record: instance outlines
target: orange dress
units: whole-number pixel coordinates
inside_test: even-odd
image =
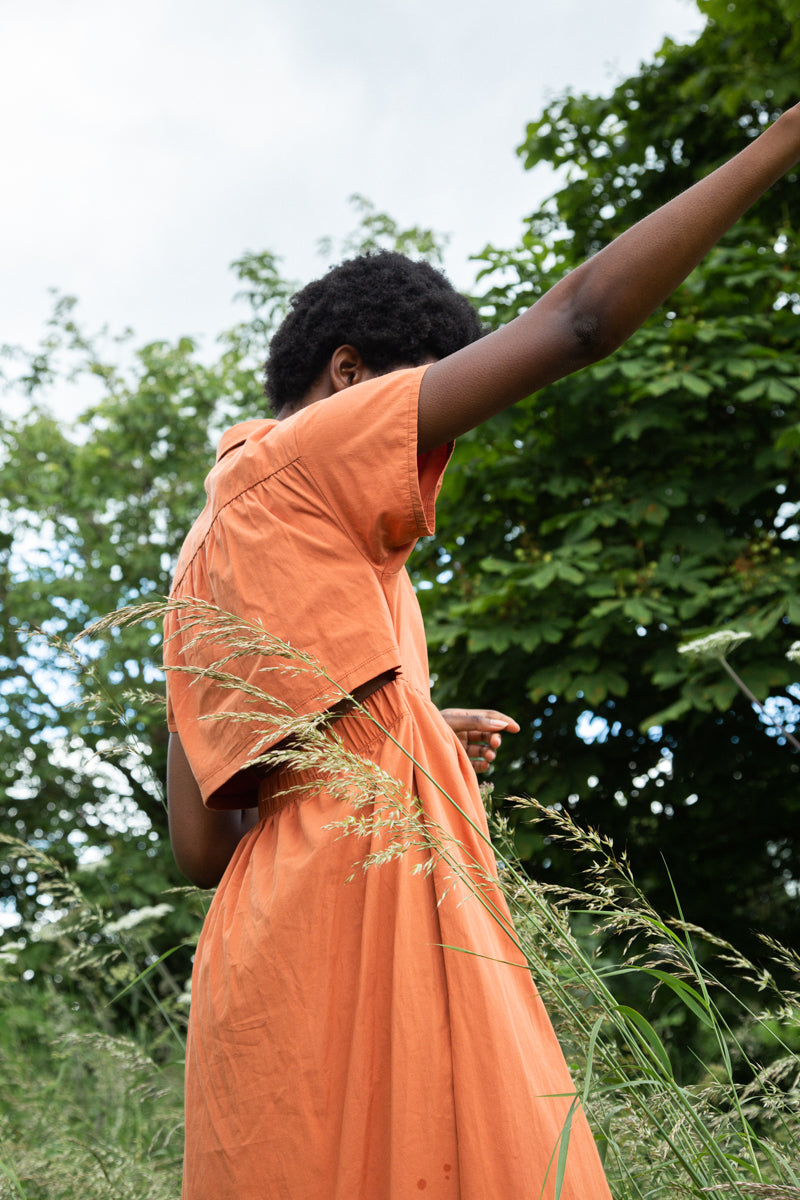
[[[445,849],[441,854],[418,839],[407,852],[361,869],[365,856],[386,846],[390,798],[361,796],[356,807],[306,772],[281,771],[260,785],[260,822],[241,842],[210,907],[195,958],[186,1070],[185,1200],[392,1200],[421,1195],[439,1200],[511,1200],[553,1196],[558,1142],[575,1091],[553,1030],[515,943],[496,874],[475,774],[459,742],[431,702],[422,622],[403,564],[417,536],[432,531],[434,502],[448,452],[416,459],[416,406],[421,369],[358,385],[277,425],[266,421],[229,434],[208,484],[209,502],[180,559],[174,595],[199,596],[249,616],[263,602],[266,626],[316,654],[349,689],[392,667],[398,676],[366,702],[377,724],[352,714],[334,726],[342,744],[399,781],[400,791]],[[228,770],[241,767],[255,738],[251,727],[197,718],[234,701],[207,696],[183,674],[169,675],[169,722],[180,734],[206,799],[218,804]],[[608,1200],[609,1192],[588,1125],[580,1112],[572,1120],[563,1200]],[[296,711],[315,711],[314,685],[301,675],[284,681]],[[172,666],[206,652],[184,640],[175,617],[167,652]],[[269,579],[249,579],[260,595],[228,590],[236,574],[259,572]],[[298,591],[292,581],[323,563],[328,574]],[[350,813],[367,821],[363,837],[341,826]],[[280,564],[280,553],[295,543],[300,562]],[[246,502],[248,495],[263,517],[257,528]],[[220,586],[212,563],[229,563]],[[224,489],[222,474],[248,485]],[[243,662],[244,678],[259,664]],[[285,520],[301,530],[286,536]],[[262,461],[248,476],[250,458]],[[238,554],[249,534],[249,553]]]

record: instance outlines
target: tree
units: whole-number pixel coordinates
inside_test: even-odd
[[[256,363],[293,287],[282,281],[273,255],[246,255],[235,265],[250,302],[250,320],[221,337],[219,358],[207,367],[191,339],[148,344],[131,355],[125,369],[110,363],[101,337],[87,338],[76,324],[73,299],[58,298],[44,343],[31,355],[16,353],[16,382],[35,402],[23,418],[4,422],[0,562],[3,608],[0,707],[0,765],[4,830],[46,852],[69,871],[93,863],[83,882],[89,893],[106,894],[120,913],[152,903],[167,886],[184,883],[164,848],[166,822],[163,798],[167,737],[161,703],[160,628],[117,629],[107,640],[72,649],[68,645],[90,622],[123,605],[166,594],[178,548],[203,499],[203,478],[213,459],[214,436],[242,412],[256,413],[261,406]],[[25,922],[34,922],[53,903],[48,883],[21,851],[0,866],[0,895]],[[83,388],[99,379],[103,395],[71,429],[36,402],[49,386],[68,377]],[[155,942],[158,953],[180,943],[194,922],[177,906]]]
[[[684,638],[728,623],[755,635],[737,651],[738,665],[756,691],[793,696],[784,650],[797,635],[797,534],[800,361],[795,345],[800,272],[791,176],[766,197],[635,339],[611,360],[543,392],[460,442],[439,504],[441,531],[411,561],[427,616],[439,703],[492,702],[523,721],[516,758],[498,772],[499,788],[566,805],[629,846],[639,875],[661,905],[667,896],[662,851],[688,914],[723,933],[763,925],[791,941],[799,930],[787,881],[798,880],[797,761],[764,729],[724,675],[694,668],[676,652]],[[0,568],[3,608],[0,656],[0,765],[4,827],[75,869],[93,855],[105,864],[89,885],[111,891],[121,909],[150,903],[179,878],[163,845],[164,711],[134,695],[137,689],[159,691],[159,630],[129,628],[83,650],[94,680],[51,640],[73,638],[93,619],[123,604],[166,593],[177,548],[202,502],[202,484],[219,430],[234,420],[264,413],[257,368],[293,288],[269,253],[244,255],[235,265],[249,309],[247,319],[222,337],[212,363],[190,339],[153,343],[125,356],[79,330],[72,300],[59,300],[43,344],[6,372],[36,402],[65,376],[103,392],[74,430],[40,407],[3,426]],[[703,0],[710,24],[692,47],[666,43],[656,59],[606,97],[570,96],[554,101],[528,131],[522,157],[567,167],[567,184],[527,222],[521,245],[506,251],[488,246],[478,260],[480,302],[490,324],[505,321],[604,241],[730,153],[787,102],[796,59],[799,0],[770,0],[756,10]],[[346,251],[389,244],[439,259],[440,245],[427,229],[403,229],[359,198],[360,229]],[[0,870],[0,896],[33,921],[51,906],[47,886],[21,852]],[[535,869],[569,879],[575,864],[520,820],[517,843]],[[177,906],[155,946],[159,952],[181,941],[188,921]],[[110,704],[127,722],[115,727],[99,711]]]
[[[4,486],[0,498],[0,736],[0,826],[20,843],[0,864],[0,903],[32,929],[55,909],[51,872],[40,867],[40,852],[80,880],[84,895],[122,916],[131,909],[152,907],[169,887],[184,884],[169,852],[164,795],[167,736],[164,713],[160,626],[153,622],[115,629],[106,639],[71,643],[89,624],[120,607],[167,595],[181,542],[204,502],[203,480],[212,463],[219,433],[237,420],[267,415],[259,374],[270,338],[298,285],[285,279],[272,252],[247,253],[233,264],[248,311],[245,321],[221,335],[213,362],[192,339],[154,342],[126,354],[102,333],[88,337],[77,323],[74,299],[58,296],[42,343],[32,353],[6,347],[5,382],[33,402],[23,418],[3,420],[0,434]],[[326,243],[325,255],[389,246],[440,262],[443,241],[431,231],[417,227],[404,229],[361,197],[354,197],[359,226],[341,249]],[[87,391],[99,383],[102,398],[87,407],[74,428],[58,421],[41,401],[67,381]],[[197,931],[196,914],[177,902],[151,938],[154,956],[174,949]],[[30,946],[27,959],[33,969],[47,962],[47,947]],[[179,977],[188,973],[189,948],[171,963]],[[110,979],[106,995],[120,991],[119,980]]]
[[[800,303],[796,176],[789,176],[758,204],[646,327],[610,360],[544,391],[460,442],[439,507],[440,529],[416,563],[441,701],[466,703],[466,695],[512,712],[524,725],[518,758],[502,775],[503,788],[564,806],[629,848],[637,875],[660,906],[673,903],[662,855],[687,915],[740,943],[742,932],[759,927],[793,942],[800,933],[795,897],[800,871],[798,828],[800,761],[778,738],[770,737],[723,672],[694,667],[676,651],[688,637],[727,625],[754,634],[737,655],[737,665],[761,698],[772,691],[797,719],[797,673],[784,656],[800,625],[798,530],[795,518],[800,502],[797,320]],[[543,160],[567,169],[566,183],[528,220],[520,248],[486,248],[478,260],[482,308],[492,324],[507,322],[561,275],[626,227],[728,157],[789,101],[795,78],[800,20],[798,0],[771,0],[757,7],[705,1],[708,24],[694,46],[664,45],[656,59],[605,97],[564,95],[530,126],[520,152],[527,166]],[[519,820],[517,843],[534,868],[563,881],[576,866]]]

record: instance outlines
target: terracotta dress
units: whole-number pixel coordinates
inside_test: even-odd
[[[358,385],[283,422],[253,422],[229,432],[207,483],[209,503],[189,537],[177,569],[174,596],[197,596],[254,620],[319,659],[348,690],[390,668],[398,677],[367,701],[375,722],[349,715],[334,726],[342,744],[399,781],[397,790],[353,792],[351,801],[307,772],[278,771],[260,786],[258,824],[240,844],[208,912],[195,959],[186,1072],[185,1200],[394,1200],[415,1196],[471,1200],[553,1197],[558,1144],[575,1090],[550,1023],[515,944],[496,876],[476,776],[462,748],[432,703],[421,617],[403,564],[417,537],[432,530],[434,503],[448,451],[416,458],[416,406],[421,368]],[[250,724],[199,719],[236,701],[170,673],[169,724],[180,733],[205,799],[217,807],[227,803],[224,783],[252,754],[256,734]],[[587,1123],[580,1113],[571,1120],[564,1200],[604,1200],[610,1195]],[[275,689],[299,713],[330,705],[330,683],[277,673]],[[410,850],[362,870],[364,856],[387,847],[386,821],[398,803],[411,811]],[[192,642],[175,614],[168,623],[167,665],[194,664],[221,652]],[[242,660],[236,669],[252,683],[264,662]],[[362,837],[342,828],[349,814],[362,820]],[[445,852],[426,846],[420,825]]]

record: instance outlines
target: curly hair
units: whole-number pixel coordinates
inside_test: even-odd
[[[445,276],[425,262],[415,261],[395,252],[383,251],[348,260],[330,269],[326,275],[304,287],[291,298],[291,309],[272,339],[265,369],[265,391],[274,411],[291,410],[299,405],[340,345],[353,345],[369,369],[380,374],[402,366],[421,365],[427,358],[441,358],[480,338],[482,331],[478,316],[466,297],[455,291]]]

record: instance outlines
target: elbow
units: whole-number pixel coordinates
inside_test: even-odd
[[[209,890],[216,888],[220,882],[224,871],[213,870],[203,865],[185,864],[175,859],[182,874],[188,879],[191,884],[200,889]]]
[[[623,336],[617,336],[608,321],[604,319],[598,311],[582,309],[573,313],[570,324],[577,356],[585,366],[601,360],[615,351],[625,340]]]
[[[195,845],[188,846],[177,844],[173,837],[172,842],[173,856],[178,869],[194,886],[204,889],[212,889],[218,885],[224,873],[231,856],[227,854],[218,847],[204,849]]]
[[[172,821],[170,828],[170,841],[175,862],[181,872],[197,887],[207,889],[215,888],[221,881],[243,838],[257,823],[257,810],[212,812],[206,810],[203,827],[187,829]]]

